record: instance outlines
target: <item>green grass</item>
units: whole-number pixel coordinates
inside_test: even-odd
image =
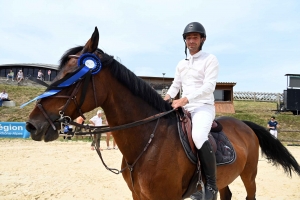
[[[277,108],[277,104],[273,102],[264,102],[242,101],[234,101],[235,114],[226,114],[226,116],[231,116],[241,120],[245,120],[254,122],[262,126],[266,127],[269,120],[271,116],[275,116],[277,121],[279,122],[280,126],[278,137],[281,141],[296,141],[300,142],[300,116],[296,116],[291,113],[293,112],[284,112],[276,114],[274,110]],[[225,114],[217,114],[217,116],[221,116]],[[290,132],[292,131],[298,131],[296,132]]]
[[[295,116],[290,112],[281,113],[277,114],[271,110],[275,110],[277,106],[276,103],[270,102],[264,102],[242,101],[234,101],[235,114],[223,114],[217,113],[217,116],[223,116],[221,115],[231,116],[241,120],[246,120],[254,122],[262,126],[266,127],[267,123],[271,116],[275,116],[281,127],[279,130],[279,139],[288,141],[289,140],[296,140],[300,141],[300,120],[300,116]],[[8,94],[9,94],[9,98],[16,102],[16,107],[0,107],[0,121],[17,121],[21,122],[27,120],[30,113],[33,109],[36,103],[32,103],[21,109],[19,106],[35,97],[44,92],[45,88],[46,87],[15,86],[17,85],[6,85],[0,84],[0,92],[5,88]],[[97,109],[94,110],[84,114],[89,119],[96,114]],[[289,131],[293,131],[298,130],[299,132],[287,132]]]

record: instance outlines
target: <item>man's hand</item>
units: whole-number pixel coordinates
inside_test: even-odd
[[[164,98],[165,102],[166,101],[172,98],[170,96],[169,94],[166,94]]]
[[[180,99],[174,100],[173,99],[172,107],[175,109],[179,108],[177,107],[182,107],[186,105],[188,103],[189,103],[187,98],[185,97]]]

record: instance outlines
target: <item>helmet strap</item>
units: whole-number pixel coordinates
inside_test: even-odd
[[[199,51],[202,50],[202,47],[206,39],[206,36],[205,38],[201,43],[199,47]],[[202,34],[201,37],[203,37]]]
[[[186,39],[183,39],[185,44],[185,53],[186,57],[185,60],[190,60],[188,59],[187,58],[187,46],[185,40]]]
[[[199,47],[199,51],[203,49],[202,48],[204,42],[202,42]]]

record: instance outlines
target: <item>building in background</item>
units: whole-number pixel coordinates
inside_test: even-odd
[[[7,75],[11,69],[13,71],[15,76],[16,76],[18,71],[21,70],[23,71],[24,77],[34,77],[36,78],[38,74],[38,71],[41,70],[44,75],[44,80],[47,81],[51,81],[56,77],[58,70],[57,71],[58,66],[56,65],[47,64],[31,63],[22,63],[18,64],[8,64],[0,65],[0,77],[7,77]]]
[[[21,63],[19,64],[8,64],[0,65],[0,77],[6,77],[10,70],[13,70],[15,76],[19,70],[22,70],[25,77],[31,76],[36,78],[40,69],[44,75],[44,81],[51,81],[57,76],[58,70],[58,65],[45,64],[33,63]],[[217,82],[216,87],[214,94],[215,98],[216,112],[219,113],[235,113],[233,102],[233,87],[237,84],[230,82]],[[164,72],[162,77],[138,76],[145,81],[155,90],[161,95],[164,96],[171,84],[174,78],[166,77]],[[177,98],[181,97],[178,93]]]

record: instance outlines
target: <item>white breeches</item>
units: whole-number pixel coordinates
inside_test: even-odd
[[[277,130],[270,130],[270,132],[276,139],[277,137]]]
[[[192,137],[197,149],[200,149],[205,141],[208,140],[208,135],[211,129],[211,126],[213,121],[215,117],[215,106],[213,105],[208,105],[206,104],[197,108],[191,112],[192,120]]]

